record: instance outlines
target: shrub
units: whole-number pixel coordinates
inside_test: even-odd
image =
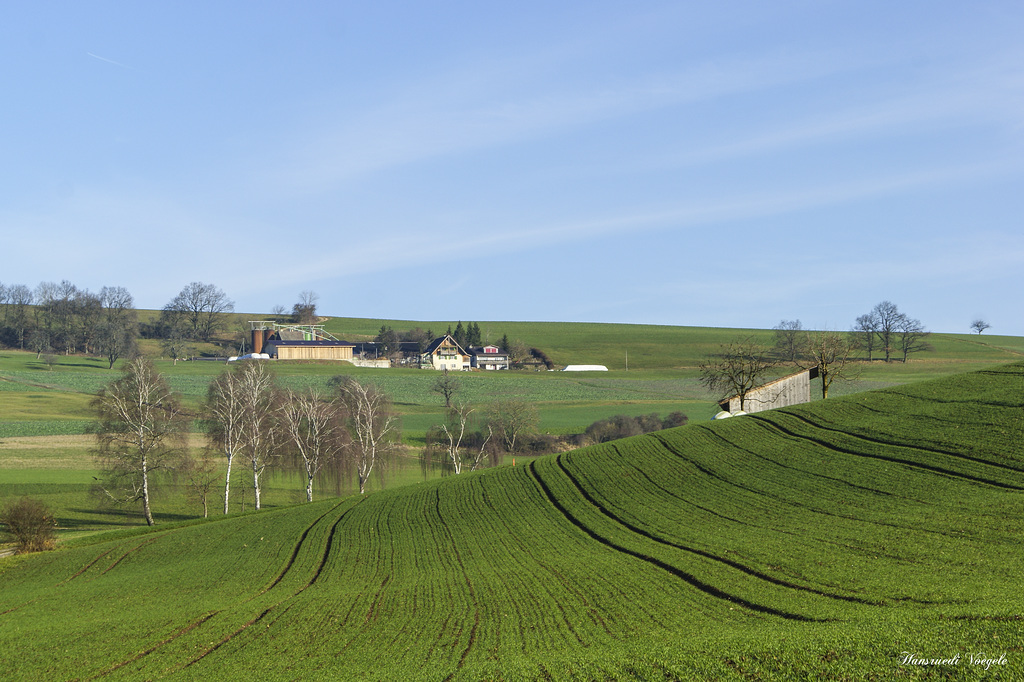
[[[24,553],[54,549],[56,541],[55,535],[56,519],[42,502],[24,496],[19,500],[7,504],[0,513],[0,522],[6,526],[6,531],[17,543],[19,553]]]

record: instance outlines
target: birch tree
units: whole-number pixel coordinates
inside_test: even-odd
[[[400,424],[398,416],[391,411],[390,400],[387,395],[374,386],[361,384],[350,377],[336,377],[329,382],[337,391],[346,410],[348,427],[352,441],[348,454],[349,461],[356,471],[360,494],[364,494],[369,477],[376,469],[378,476],[384,473],[390,457],[394,452]]]
[[[208,438],[211,446],[221,453],[226,459],[226,470],[224,490],[224,514],[228,514],[232,467],[235,455],[243,449],[243,428],[244,422],[243,392],[241,373],[244,367],[224,371],[210,384],[205,405]]]
[[[277,392],[273,377],[266,365],[266,361],[250,360],[244,362],[239,373],[241,408],[240,442],[251,466],[255,510],[261,509],[261,477],[273,459],[278,438],[275,408]]]
[[[98,418],[96,432],[99,455],[104,466],[105,480],[99,485],[102,492],[110,499],[120,503],[141,502],[146,523],[151,526],[155,524],[151,509],[151,479],[154,472],[172,466],[184,450],[187,420],[177,396],[146,359],[137,358],[129,363],[121,377],[99,391],[92,403]]]
[[[464,404],[458,404],[448,411],[447,422],[433,428],[433,451],[442,450],[446,467],[457,475],[466,469],[473,471],[481,467],[488,443],[493,435],[493,430],[490,424],[485,424],[488,433],[481,442],[470,445],[463,444],[467,437],[467,432],[474,409]]]
[[[535,430],[539,421],[539,417],[536,408],[531,404],[520,398],[512,397],[495,401],[488,406],[487,415],[487,423],[489,431],[498,437],[506,452],[514,453],[521,442],[520,437]]]
[[[295,448],[302,463],[305,475],[307,502],[313,502],[313,481],[323,467],[340,456],[345,443],[342,415],[338,405],[321,394],[314,388],[305,393],[298,393],[289,390],[283,397],[279,409],[282,427],[285,436]]]

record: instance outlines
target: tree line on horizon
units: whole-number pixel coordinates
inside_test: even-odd
[[[904,364],[911,354],[931,349],[926,340],[930,333],[920,321],[901,312],[895,304],[886,300],[877,304],[867,313],[858,317],[847,333],[828,330],[806,330],[799,320],[783,320],[773,328],[775,342],[770,346],[748,337],[723,345],[717,353],[707,356],[700,366],[700,380],[703,385],[723,398],[739,397],[740,410],[745,410],[747,396],[777,373],[778,368],[785,365],[816,370],[821,382],[822,399],[826,398],[835,380],[851,380],[859,374],[854,365],[857,351],[865,351],[862,361],[873,362],[875,353],[884,353],[884,362],[892,362],[898,355]],[[988,325],[979,328],[977,320],[971,326],[980,334]]]
[[[196,343],[220,343],[232,320],[234,302],[216,285],[196,281],[188,284],[159,310],[158,315],[152,320],[140,321],[133,296],[124,286],[105,286],[97,293],[63,280],[59,283],[44,281],[33,288],[23,284],[0,285],[0,346],[35,352],[38,356],[85,354],[107,358],[110,369],[118,359],[133,357],[138,351],[137,340],[141,338],[159,340],[164,355],[174,360],[190,355]],[[289,316],[281,306],[275,306],[275,316],[301,324],[311,324],[316,321],[316,293],[302,291]],[[244,343],[244,337],[229,341]]]

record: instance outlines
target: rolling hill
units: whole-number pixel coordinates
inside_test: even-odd
[[[1024,565],[1019,546],[1024,522],[1024,364],[1015,364],[711,423],[696,424],[495,469],[349,498],[190,523],[92,536],[45,555],[0,560],[0,673],[13,679],[233,679],[258,671],[259,679],[809,679],[974,678],[981,674],[1024,675],[1024,598],[1019,587]]]

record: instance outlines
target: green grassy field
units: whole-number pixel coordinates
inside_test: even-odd
[[[717,422],[705,422],[476,473],[310,504],[79,538],[48,554],[0,560],[0,670],[13,679],[231,679],[258,670],[260,679],[546,679],[773,680],[1020,679],[1024,674],[1020,536],[1024,531],[1024,373],[1023,362]],[[920,659],[943,659],[946,663],[920,666]]]
[[[771,331],[609,324],[481,322],[482,334],[494,341],[504,335],[542,349],[558,363],[604,364],[613,371],[597,373],[515,372],[460,374],[460,397],[481,409],[498,397],[517,396],[538,407],[541,431],[553,434],[581,433],[592,422],[619,414],[634,415],[683,411],[693,423],[709,419],[719,409],[698,381],[697,364],[721,344],[750,333],[770,342]],[[63,521],[62,533],[80,533],[140,523],[135,510],[98,509],[88,490],[97,471],[86,434],[94,416],[89,403],[94,392],[117,376],[102,359],[57,356],[51,364],[28,352],[0,351],[0,500],[30,491],[43,496]],[[289,387],[322,386],[335,374],[344,373],[375,383],[392,396],[402,419],[403,439],[410,449],[390,478],[389,486],[425,480],[417,458],[426,430],[444,420],[441,396],[430,390],[437,374],[416,369],[364,369],[341,363],[279,363],[273,365],[282,384]],[[909,363],[862,363],[858,381],[833,385],[833,395],[838,396],[961,372],[1019,358],[1024,352],[1024,339],[1012,337],[937,334],[929,338],[934,350],[914,356]],[[221,362],[171,362],[157,359],[157,365],[188,405],[198,411],[211,379],[225,368]],[[339,337],[358,340],[373,337],[383,324],[403,331],[417,326],[440,333],[453,323],[343,318],[330,318],[325,326]],[[292,504],[299,484],[292,475],[272,473],[265,499],[271,506]],[[198,511],[171,488],[155,507],[164,520],[194,516]],[[318,496],[350,492],[325,483],[317,488]],[[36,447],[15,449],[12,439],[35,438]],[[234,489],[244,491],[245,479],[240,472]],[[222,507],[223,501],[211,500],[213,508]],[[240,315],[237,322],[260,317]],[[143,347],[158,352],[152,341]],[[59,437],[79,435],[83,438],[68,440]]]

